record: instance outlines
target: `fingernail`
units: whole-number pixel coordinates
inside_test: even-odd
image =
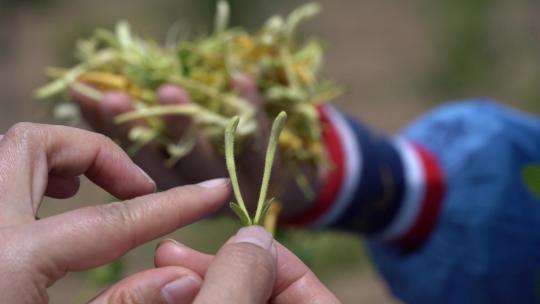
[[[136,165],[136,167],[140,172],[143,175],[147,178],[147,180],[151,183],[153,188],[153,192],[156,192],[157,190],[157,186],[155,182],[143,169]]]
[[[261,226],[254,225],[242,228],[238,231],[232,243],[250,243],[257,246],[270,251],[273,255],[275,252],[275,247],[272,251],[273,243],[273,238],[271,234]]]
[[[222,187],[228,185],[230,181],[228,178],[216,178],[218,179],[213,179],[202,182],[197,184],[199,186],[205,188],[209,188]]]
[[[200,282],[196,279],[190,276],[184,276],[165,285],[161,290],[162,295],[166,302],[170,304],[185,303],[191,303],[195,297],[198,291],[200,286]]]
[[[155,251],[160,247],[166,243],[171,243],[175,245],[176,246],[181,247],[185,247],[184,245],[180,243],[173,239],[163,239],[157,244],[154,251]]]

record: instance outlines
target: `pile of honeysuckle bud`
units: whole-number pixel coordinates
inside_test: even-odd
[[[121,124],[136,120],[145,122],[136,124],[128,131],[132,145],[126,149],[133,155],[148,143],[162,145],[170,157],[165,164],[172,166],[181,158],[190,153],[195,144],[196,132],[207,137],[218,151],[223,151],[223,134],[225,133],[225,153],[237,203],[231,203],[231,207],[245,224],[259,224],[270,206],[266,194],[275,150],[279,148],[281,159],[296,176],[297,184],[309,196],[314,194],[299,168],[307,166],[314,167],[325,160],[321,142],[321,129],[317,109],[318,104],[332,100],[341,94],[341,88],[320,78],[324,47],[318,39],[299,39],[297,32],[299,24],[320,12],[320,6],[315,3],[306,4],[291,12],[287,17],[273,16],[259,29],[252,33],[237,27],[229,27],[229,4],[225,1],[218,1],[214,32],[199,38],[169,42],[164,45],[135,35],[126,21],[119,22],[114,31],[98,28],[91,37],[79,41],[76,48],[77,65],[69,69],[49,68],[45,71],[53,80],[37,90],[36,97],[55,101],[54,113],[60,119],[76,121],[79,115],[69,98],[68,92],[73,91],[99,103],[106,91],[124,91],[133,101],[135,110],[115,116],[115,122]],[[260,128],[259,110],[271,121],[276,119],[268,150],[260,196],[255,217],[250,217],[240,194],[234,166],[233,141],[241,145]],[[187,104],[161,105],[157,99],[157,89],[164,84],[178,85],[188,92],[192,102]],[[244,98],[232,88],[233,76],[240,73],[254,80],[261,97],[259,106]],[[191,117],[192,125],[178,140],[171,135],[163,118],[173,115]],[[288,120],[283,117],[282,111],[287,112]]]
[[[261,95],[263,111],[271,121],[282,111],[286,111],[289,117],[279,141],[279,148],[284,161],[290,164],[314,164],[323,158],[320,141],[321,132],[316,105],[331,100],[341,93],[341,88],[319,78],[324,51],[321,42],[315,39],[300,40],[297,36],[298,24],[320,12],[320,5],[313,3],[303,5],[285,17],[273,16],[258,30],[252,33],[241,28],[229,27],[229,7],[226,1],[218,1],[215,28],[210,35],[196,39],[178,41],[161,46],[154,41],[141,38],[133,34],[127,22],[118,22],[115,31],[97,29],[90,38],[78,41],[76,52],[79,64],[69,69],[49,68],[45,72],[54,79],[36,92],[37,98],[57,100],[55,112],[58,116],[71,117],[75,112],[66,92],[73,90],[98,102],[103,92],[114,90],[125,91],[134,101],[136,110],[116,116],[115,122],[120,124],[135,120],[145,120],[145,124],[132,128],[129,137],[134,144],[128,151],[133,153],[146,144],[153,142],[163,145],[168,152],[170,165],[190,152],[195,142],[195,130],[203,133],[222,151],[224,131],[231,117],[239,116],[240,120],[235,137],[240,144],[258,128],[255,105],[247,101],[231,88],[231,77],[237,73],[245,74],[255,80]],[[189,93],[193,103],[178,105],[160,105],[156,99],[156,91],[162,84],[177,84]],[[162,117],[170,115],[182,115],[191,117],[194,127],[179,140],[170,136]]]

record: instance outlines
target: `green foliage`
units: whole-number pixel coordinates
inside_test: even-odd
[[[334,275],[343,271],[354,269],[363,270],[369,263],[369,259],[360,239],[357,235],[347,234],[329,231],[312,231],[293,229],[278,229],[275,238],[292,251],[307,265],[318,275],[324,277]]]
[[[540,165],[528,165],[523,168],[522,173],[522,179],[526,187],[536,198],[540,198]]]
[[[102,285],[114,283],[118,281],[123,278],[124,272],[124,263],[121,258],[109,264],[98,267],[87,272],[88,279],[92,282],[98,284]]]
[[[496,2],[492,0],[445,0],[429,3],[434,6],[429,10],[433,19],[433,27],[434,41],[437,45],[437,51],[442,55],[441,62],[430,77],[432,88],[437,91],[445,94],[446,98],[450,95],[461,95],[466,89],[476,87],[480,84],[489,82],[495,73],[497,58],[497,54],[490,42],[490,21]]]

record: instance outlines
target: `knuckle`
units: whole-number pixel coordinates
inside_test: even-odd
[[[126,244],[126,248],[119,248],[119,251],[128,250],[136,246],[136,237],[132,232],[134,224],[140,216],[138,216],[139,210],[127,205],[127,202],[116,202],[113,203],[91,207],[90,212],[94,213],[91,217],[99,220],[104,227],[103,231],[110,232],[109,238],[122,238],[117,242],[120,244]]]
[[[136,286],[132,286],[134,287],[128,289],[126,288],[115,288],[108,293],[102,303],[128,304],[143,303],[147,302],[143,292],[140,287]]]
[[[10,131],[18,133],[19,132],[25,132],[34,128],[36,124],[28,122],[19,122],[15,124],[10,128]]]
[[[93,167],[89,174],[94,175],[100,175],[107,170],[106,166],[106,162],[103,161],[103,154],[108,154],[107,158],[116,158],[115,161],[120,159],[118,152],[121,151],[117,147],[113,140],[106,136],[98,133],[89,132],[86,133],[87,137],[91,144],[96,150],[95,162]]]
[[[110,146],[117,146],[117,145],[111,138],[100,133],[91,133],[94,135],[97,142],[103,145]]]
[[[12,126],[6,133],[5,138],[9,140],[15,140],[19,142],[24,141],[32,141],[35,137],[39,136],[40,130],[37,124],[26,122],[19,122]]]
[[[2,139],[2,143],[19,154],[26,155],[31,155],[35,156],[41,153],[43,145],[47,140],[47,129],[42,125],[25,122],[19,122],[11,127],[5,134]]]
[[[117,154],[123,150],[119,149],[117,143],[109,137],[103,134],[99,133],[84,131],[88,133],[85,134],[87,138],[92,144],[94,146],[98,148],[98,150],[107,150],[115,155],[119,155]]]
[[[75,128],[71,128],[72,131],[87,142],[88,142],[92,145],[90,146],[100,147],[104,146],[108,148],[112,146],[116,147],[117,146],[118,146],[111,138],[101,133]]]
[[[194,190],[191,186],[182,186],[165,191],[159,193],[159,199],[154,202],[154,204],[160,204],[164,207],[165,206],[170,206],[171,203],[181,201],[185,203],[184,206],[188,206],[189,202],[193,202],[197,197],[197,195]],[[195,210],[195,207],[199,207],[204,204],[204,200],[202,198],[198,198],[198,204],[194,205],[190,205],[190,212],[183,210],[179,209],[177,214],[175,215],[178,222],[184,222],[189,215],[188,214]]]
[[[98,206],[97,210],[100,214],[101,218],[108,224],[115,226],[124,227],[129,227],[134,220],[135,216],[132,208],[129,208],[125,202],[117,202]]]

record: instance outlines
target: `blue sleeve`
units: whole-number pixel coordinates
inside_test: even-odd
[[[403,136],[426,147],[438,159],[446,177],[447,187],[439,222],[427,241],[417,250],[405,253],[390,245],[370,240],[369,245],[375,264],[387,281],[393,293],[407,303],[534,303],[539,300],[536,295],[537,281],[540,276],[540,201],[527,191],[521,179],[522,168],[529,163],[540,163],[540,121],[536,118],[485,100],[471,100],[463,102],[449,104],[427,114],[402,132]]]

